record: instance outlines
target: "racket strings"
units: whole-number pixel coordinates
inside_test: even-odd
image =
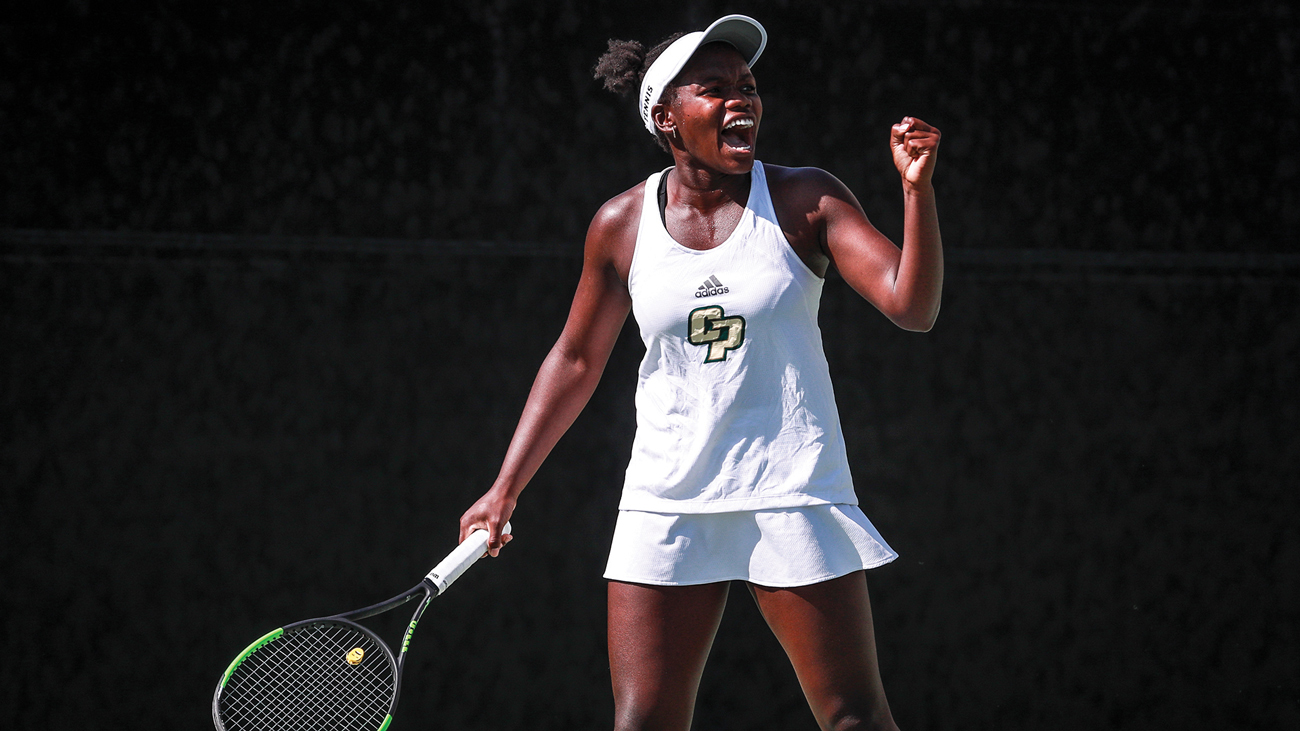
[[[395,674],[386,652],[368,635],[345,625],[315,624],[287,634],[255,651],[232,674],[224,690],[220,705],[223,726],[229,731],[258,731],[263,729],[310,730],[325,728],[343,731],[361,731],[378,729],[387,715],[395,690]],[[351,665],[345,657],[352,648],[361,648],[366,655],[358,665]]]

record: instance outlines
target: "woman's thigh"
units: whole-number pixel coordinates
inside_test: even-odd
[[[822,728],[894,728],[879,672],[869,598],[864,572],[859,571],[829,581],[801,587],[773,588],[749,585],[761,612],[789,656],[813,712]]]
[[[683,731],[689,729],[700,678],[725,607],[729,586],[728,582],[691,586],[661,587],[613,581],[608,586],[608,644],[618,729],[657,729]]]

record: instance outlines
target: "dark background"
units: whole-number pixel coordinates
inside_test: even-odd
[[[900,332],[832,276],[821,319],[861,501],[902,558],[870,575],[885,685],[904,729],[1281,728],[1300,723],[1298,419],[1297,16],[1285,3],[936,2],[615,4],[502,0],[484,3],[152,4],[130,14],[84,3],[0,24],[0,339],[4,368],[0,471],[5,662],[0,664],[0,724],[8,728],[205,728],[212,686],[235,652],[281,623],[374,602],[409,585],[455,543],[455,519],[491,482],[536,368],[561,328],[579,269],[581,235],[599,203],[669,162],[639,125],[632,102],[601,91],[588,72],[609,37],[650,41],[736,11],[759,17],[772,39],[756,70],[765,106],[760,155],[768,163],[825,166],[848,183],[882,231],[898,236],[902,206],[886,145],[889,123],[913,113],[945,131],[937,183],[949,265],[943,314],[929,335]],[[416,638],[398,728],[601,728],[611,724],[601,573],[633,426],[631,399],[641,347],[630,322],[592,403],[523,496],[514,545],[435,603]],[[697,728],[814,728],[791,672],[744,591],[735,591],[704,680]]]

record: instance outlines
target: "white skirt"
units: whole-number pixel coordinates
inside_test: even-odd
[[[740,579],[760,586],[787,587],[813,584],[893,561],[897,556],[857,505],[826,504],[781,509],[705,514],[670,514],[620,510],[604,578],[625,582],[659,585],[692,585]]]

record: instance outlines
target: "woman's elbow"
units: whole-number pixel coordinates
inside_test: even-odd
[[[890,320],[899,327],[910,332],[929,332],[934,326],[937,319],[939,309],[937,306],[918,311],[903,311],[890,316]]]
[[[903,322],[895,321],[900,328],[910,332],[924,333],[928,332],[933,328],[934,320],[919,320],[914,322]]]

